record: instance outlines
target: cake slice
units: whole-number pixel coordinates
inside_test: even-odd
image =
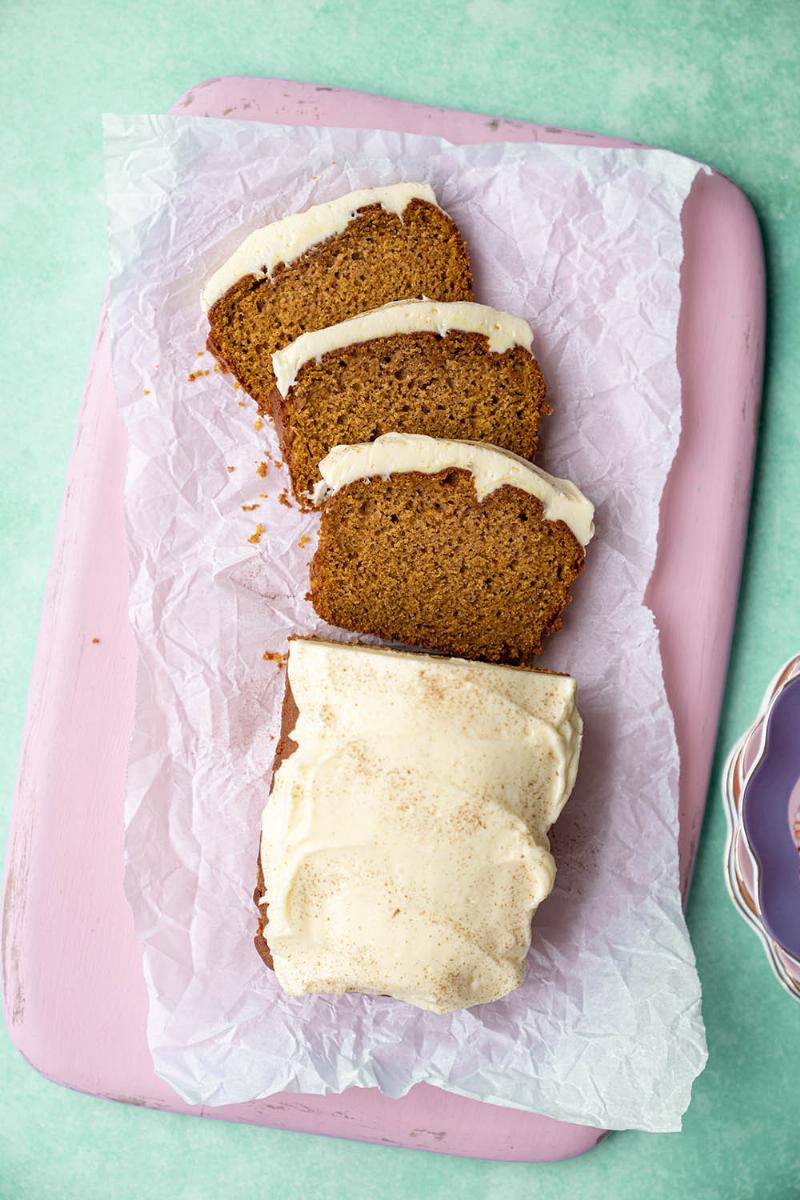
[[[298,639],[290,641],[283,734],[276,759],[272,790],[263,815],[259,860],[257,947],[289,995],[356,992],[391,996],[420,1008],[442,1013],[499,999],[522,983],[535,910],[551,891],[556,873],[546,834],[572,791],[577,771],[582,732],[574,680],[567,676],[353,645]]]
[[[438,206],[433,190],[428,184],[404,183],[353,192],[273,223],[249,234],[230,258],[209,278],[202,295],[210,326],[208,348],[266,412],[274,382],[272,354],[307,331],[322,328],[399,297],[431,297],[442,301],[472,299],[471,270],[466,246],[453,220]]]
[[[556,479],[507,451],[484,444],[391,432],[370,443],[336,446],[320,464],[322,481],[315,490],[315,501],[324,502],[318,546],[311,567],[311,599],[317,614],[330,624],[419,647],[486,661],[527,664],[541,651],[543,638],[561,626],[561,614],[570,599],[570,586],[583,567],[585,547],[593,535],[593,506],[570,481]]]
[[[336,444],[369,441],[389,430],[491,442],[529,459],[536,452],[539,417],[547,412],[545,380],[531,351],[532,333],[527,321],[490,307],[462,301],[406,300],[392,303],[320,330],[306,333],[272,356],[277,387],[272,396],[274,415],[296,497],[303,507],[310,507],[310,492],[319,479],[319,462]]]

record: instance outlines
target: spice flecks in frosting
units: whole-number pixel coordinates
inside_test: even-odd
[[[290,644],[288,675],[299,715],[291,737],[298,747],[279,767],[264,815],[261,854],[269,908],[266,932],[279,982],[289,994],[356,991],[394,996],[418,1007],[444,1012],[497,999],[521,983],[535,908],[551,891],[555,873],[546,833],[571,792],[577,768],[582,726],[576,707],[576,682],[567,677],[473,662],[298,639]]]

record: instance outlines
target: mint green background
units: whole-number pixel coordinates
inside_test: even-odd
[[[721,873],[724,822],[718,792],[723,753],[751,719],[774,669],[800,648],[800,596],[798,476],[800,329],[800,5],[792,0],[543,0],[440,0],[436,5],[407,0],[237,0],[39,3],[0,2],[0,171],[3,368],[0,413],[0,550],[3,626],[0,654],[0,837],[5,842],[40,610],[69,454],[106,271],[99,113],[164,112],[191,84],[219,74],[263,74],[370,90],[393,96],[620,135],[695,156],[728,173],[752,198],[764,231],[770,280],[767,382],[744,580],[708,813],[688,915],[703,983],[710,1055],[680,1135],[617,1134],[576,1162],[546,1166],[480,1163],[178,1117],[107,1103],[60,1089],[34,1073],[0,1035],[0,1198],[61,1200],[340,1197],[424,1198],[489,1197],[671,1198],[687,1196],[785,1200],[800,1196],[797,1126],[800,1088],[800,1007],[776,985],[757,940],[733,911]]]

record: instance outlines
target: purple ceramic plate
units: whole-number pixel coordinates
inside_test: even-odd
[[[793,957],[800,959],[800,858],[797,835],[800,829],[800,676],[786,684],[774,701],[766,718],[766,732],[763,755],[747,781],[742,801],[742,818],[748,842],[758,866],[758,904],[764,925],[772,938]]]

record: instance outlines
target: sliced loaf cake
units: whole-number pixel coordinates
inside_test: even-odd
[[[317,502],[323,502],[319,542],[311,567],[311,599],[317,614],[332,625],[411,645],[475,659],[514,664],[529,664],[541,650],[544,637],[561,626],[561,613],[570,600],[570,586],[584,566],[584,549],[593,534],[593,506],[570,481],[557,479],[504,450],[484,444],[391,433],[366,444],[336,446],[320,464],[322,481],[314,491]]]
[[[277,388],[272,394],[273,412],[296,497],[303,507],[310,507],[310,493],[319,479],[319,463],[336,444],[364,442],[391,431],[491,442],[528,459],[537,451],[539,417],[548,410],[544,377],[531,351],[533,333],[525,320],[476,303],[406,300],[389,304],[320,330],[308,332],[272,356]]]
[[[400,297],[430,297],[439,300],[472,300],[472,277],[466,246],[453,220],[438,206],[433,189],[427,184],[405,183],[356,191],[253,231],[209,279],[202,294],[209,322],[208,348],[266,412],[274,380],[272,355],[305,332],[327,326]]]

